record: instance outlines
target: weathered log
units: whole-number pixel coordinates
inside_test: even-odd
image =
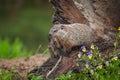
[[[120,7],[119,9],[120,1],[118,0],[50,0],[50,1],[54,6],[55,12],[53,18],[53,22],[54,26],[51,29],[49,33],[49,46],[48,46],[51,53],[51,57],[43,65],[38,68],[37,67],[37,71],[34,70],[33,74],[34,74],[38,71],[45,75],[45,77],[49,79],[53,79],[63,73],[66,73],[68,70],[73,69],[74,69],[75,65],[76,55],[80,46],[84,45],[88,47],[93,43],[97,45],[103,54],[107,54],[111,51],[113,47],[113,43],[115,42],[115,35],[117,31],[116,31],[119,25],[120,27]],[[46,71],[42,70],[42,68],[44,69],[48,69]],[[52,64],[50,65],[45,65],[47,64]],[[52,60],[56,59],[55,60],[55,61]],[[45,67],[47,66],[48,68]]]

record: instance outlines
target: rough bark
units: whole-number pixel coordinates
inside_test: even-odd
[[[53,79],[61,74],[66,73],[68,70],[76,68],[75,67],[75,62],[76,58],[75,57],[78,52],[78,48],[82,45],[84,45],[88,47],[93,43],[95,43],[99,48],[103,54],[108,53],[110,52],[113,45],[117,28],[120,26],[120,7],[119,9],[120,1],[118,0],[51,0],[49,1],[53,4],[55,11],[53,18],[53,22],[54,26],[51,29],[49,33],[49,49],[51,53],[51,58],[39,68],[41,73],[41,74],[45,74],[46,77],[50,79]],[[62,55],[62,58],[53,71],[48,76],[48,74],[53,68]],[[47,71],[40,70],[42,69],[40,68],[46,69],[45,65],[51,69],[47,69]],[[51,63],[51,61],[55,59],[57,60]],[[52,64],[50,65],[46,65],[46,63],[48,64]]]

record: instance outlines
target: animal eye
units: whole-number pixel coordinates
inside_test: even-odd
[[[65,29],[64,28],[64,26],[61,26],[61,30]]]

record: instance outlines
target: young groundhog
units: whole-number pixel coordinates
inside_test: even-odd
[[[73,24],[58,24],[54,25],[54,26],[50,31],[49,36],[50,34],[50,39],[52,40],[50,40],[52,43],[52,47],[54,47],[53,51],[55,54],[55,52],[63,55],[64,52],[65,55],[70,52],[73,47],[83,45],[91,45],[91,43],[93,43],[96,39],[96,35],[94,31],[88,26],[84,24],[75,23]]]

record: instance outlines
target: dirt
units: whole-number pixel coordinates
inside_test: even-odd
[[[9,60],[5,59],[0,59],[0,69],[5,69],[5,72],[9,72],[10,70],[10,69],[14,68],[15,69],[14,72],[15,73],[22,77],[26,77],[28,72],[29,72],[36,67],[39,66],[45,62],[49,57],[48,55],[41,54],[37,54],[26,58],[14,59]]]

